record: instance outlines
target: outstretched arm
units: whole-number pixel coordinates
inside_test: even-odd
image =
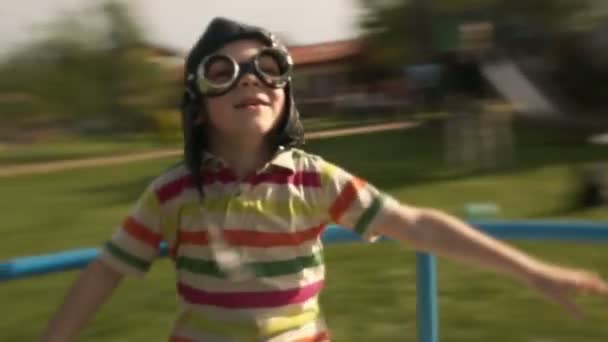
[[[42,342],[69,341],[73,340],[87,322],[101,306],[110,296],[123,278],[122,274],[110,268],[100,261],[96,260],[89,264],[72,287],[66,297],[63,304],[49,323],[49,324],[41,340]]]
[[[572,269],[550,264],[529,255],[507,244],[497,240],[471,227],[461,220],[437,210],[400,206],[399,208],[377,218],[376,232],[403,242],[418,250],[430,252],[442,256],[481,266],[518,279],[539,291],[549,299],[562,305],[576,317],[580,317],[582,313],[572,300],[573,295],[584,293],[593,293],[608,295],[608,284],[595,274],[584,270]]]

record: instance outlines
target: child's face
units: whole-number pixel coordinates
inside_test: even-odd
[[[273,129],[285,105],[285,94],[284,89],[269,88],[254,75],[249,72],[241,77],[234,88],[222,96],[207,98],[206,102],[208,116],[206,118],[214,133],[228,138],[232,137],[241,139],[262,138]],[[218,51],[229,56],[238,63],[249,61],[265,46],[256,40],[239,40],[228,44]]]

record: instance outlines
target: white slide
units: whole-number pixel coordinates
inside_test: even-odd
[[[518,112],[527,114],[549,116],[556,116],[561,114],[559,110],[543,96],[540,92],[522,72],[517,65],[508,59],[502,59],[496,62],[484,63],[482,66],[482,72],[484,76],[506,100],[510,102]]]

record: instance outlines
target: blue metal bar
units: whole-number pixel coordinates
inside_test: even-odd
[[[417,285],[417,310],[418,342],[438,342],[439,338],[437,296],[436,265],[434,256],[424,253],[416,253]]]
[[[0,282],[15,279],[41,274],[51,273],[76,269],[86,266],[91,260],[95,258],[98,253],[98,248],[87,248],[42,255],[17,258],[0,263]]]
[[[482,231],[501,239],[549,240],[576,242],[608,242],[608,222],[584,222],[578,221],[562,222],[540,221],[472,221],[471,224]]]
[[[323,243],[328,244],[350,242],[354,242],[361,241],[360,236],[353,231],[348,229],[343,228],[335,225],[332,225],[327,227],[323,234],[322,239]]]

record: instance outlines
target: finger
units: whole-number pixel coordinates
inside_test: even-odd
[[[593,274],[588,274],[576,281],[576,286],[579,291],[585,294],[594,293],[604,295],[608,295],[608,284],[600,276]]]
[[[581,291],[583,295],[597,294],[602,296],[604,301],[608,304],[608,284],[602,280],[598,280],[592,282],[592,283],[584,287]]]
[[[599,277],[597,277],[594,282],[593,286],[593,290],[597,293],[599,294],[608,295],[608,283],[601,278]]]

